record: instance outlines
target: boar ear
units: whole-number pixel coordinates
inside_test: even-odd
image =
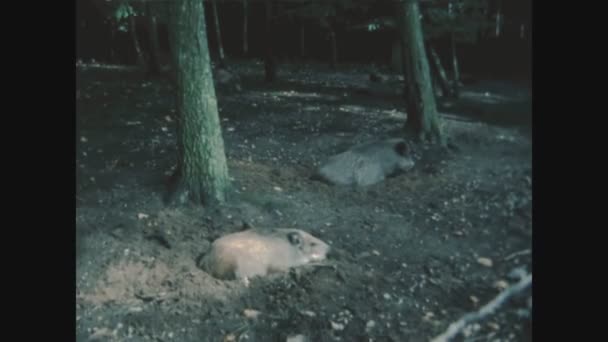
[[[406,142],[405,141],[401,141],[394,146],[394,151],[395,149],[396,153],[402,156],[406,156],[407,153],[409,149]]]
[[[290,232],[292,233],[288,233],[287,238],[290,243],[295,246],[299,246],[301,244],[301,240],[300,235],[296,232]]]

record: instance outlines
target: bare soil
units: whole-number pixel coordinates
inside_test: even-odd
[[[355,66],[345,66],[335,72],[316,65],[282,65],[278,83],[264,84],[262,63],[238,63],[234,66],[242,80],[242,91],[218,88],[218,99],[232,185],[229,202],[220,208],[165,206],[165,181],[176,163],[176,119],[173,87],[164,79],[146,80],[139,72],[81,67],[77,74],[77,341],[283,341],[300,333],[311,341],[426,341],[445,330],[450,323],[494,298],[504,287],[517,282],[509,273],[522,267],[531,273],[532,199],[531,176],[531,97],[529,87],[511,82],[479,81],[465,85],[460,101],[440,101],[444,127],[453,149],[417,145],[414,170],[366,188],[335,187],[309,179],[314,169],[322,160],[351,146],[370,139],[398,135],[406,117],[398,80],[377,84],[368,82],[368,73]],[[326,241],[337,251],[324,267],[305,267],[288,273],[255,279],[247,286],[239,282],[214,279],[196,266],[196,260],[216,237],[242,229],[243,221],[255,226],[282,226],[303,229]],[[531,293],[527,291],[484,320],[467,328],[458,341],[531,341]]]

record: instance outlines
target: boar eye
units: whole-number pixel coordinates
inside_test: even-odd
[[[299,234],[294,232],[287,234],[288,241],[293,245],[297,246],[301,244],[301,240]]]

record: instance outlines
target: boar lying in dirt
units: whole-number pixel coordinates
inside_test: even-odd
[[[346,151],[331,157],[318,169],[312,178],[318,180],[337,185],[345,185],[368,186],[382,181],[386,178],[411,169],[415,165],[414,161],[410,155],[408,146],[406,141],[398,138],[384,140],[368,143],[356,146]]]
[[[209,252],[203,256],[199,264],[202,269],[214,277],[220,279],[237,279],[246,281],[250,278],[256,276],[263,276],[271,273],[288,271],[290,267],[296,267],[326,259],[330,247],[326,243],[306,232],[298,229],[281,228],[263,229],[253,228],[247,230],[226,235],[214,241]]]

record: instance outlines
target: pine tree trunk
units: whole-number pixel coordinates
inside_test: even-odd
[[[331,48],[331,58],[330,65],[332,69],[335,69],[337,65],[337,47],[335,30],[332,28],[330,28],[329,36],[330,40]]]
[[[304,24],[301,24],[300,29],[300,56],[303,60],[306,56],[305,45],[305,29]]]
[[[243,0],[243,9],[244,13],[243,18],[243,54],[246,56],[248,53],[248,0]]]
[[[451,94],[455,97],[459,97],[460,91],[460,82],[461,84],[460,77],[459,64],[457,54],[455,38],[455,35],[452,31],[451,38],[452,61],[453,71],[453,77],[452,90]]]
[[[144,70],[146,69],[146,61],[142,50],[139,41],[136,30],[136,26],[135,19],[133,15],[129,15],[129,29],[137,57],[137,66]]]
[[[215,24],[214,26],[215,28],[217,42],[218,46],[219,58],[219,65],[224,68],[226,67],[225,63],[225,59],[222,41],[221,36],[220,24],[219,17],[217,11],[217,0],[212,0],[211,3],[212,3],[212,7]]]
[[[110,29],[110,37],[109,56],[109,63],[112,64],[116,64],[116,55],[114,46],[115,44],[116,29],[113,23]]]
[[[502,18],[501,9],[501,0],[498,0],[498,5],[496,14],[495,25],[495,36],[498,37],[501,35]]]
[[[452,96],[449,81],[446,72],[436,51],[433,46],[429,46],[429,49],[431,56],[435,69],[437,76],[438,85],[439,85],[442,91],[446,96],[450,97]]]
[[[174,38],[176,57],[177,95],[177,111],[181,118],[178,126],[178,166],[174,178],[174,188],[172,192],[172,200],[182,204],[190,200],[196,203],[214,204],[225,202],[229,182],[227,166],[210,61],[203,2],[199,0],[178,0],[175,5]]]
[[[405,127],[406,132],[410,132],[423,141],[437,142],[443,145],[445,142],[441,131],[439,117],[433,91],[430,70],[425,49],[418,2],[414,0],[402,0],[399,4],[398,18],[400,22],[403,45],[404,69],[406,84],[407,121]]]
[[[391,68],[393,72],[398,73],[403,73],[403,61],[402,52],[403,50],[401,44],[402,46],[402,42],[399,38],[398,40],[393,41],[391,55]]]
[[[272,23],[273,7],[274,7],[272,1],[274,0],[265,0],[266,18],[266,42],[265,65],[265,82],[274,82],[277,77],[277,65],[276,59],[273,52],[274,38]]]
[[[151,76],[160,75],[161,71],[160,54],[160,46],[158,36],[158,31],[157,18],[152,11],[150,3],[146,1],[146,12],[149,35],[151,49],[150,56],[150,61],[148,70],[148,74]]]

